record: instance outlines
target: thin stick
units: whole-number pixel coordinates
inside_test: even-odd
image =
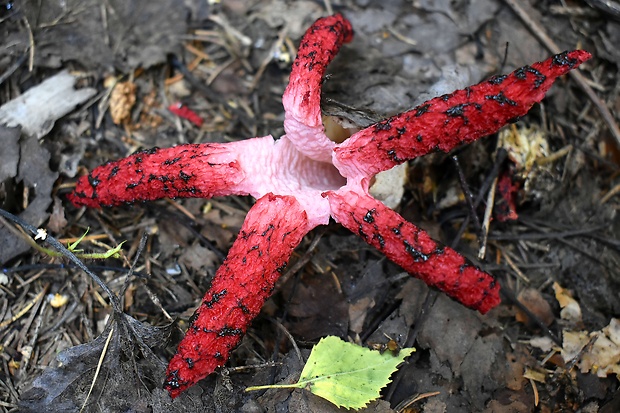
[[[488,194],[487,201],[482,226],[482,235],[481,244],[478,256],[478,259],[483,260],[486,254],[486,248],[488,239],[488,235],[490,226],[490,220],[493,208],[495,196],[496,187],[498,178],[496,176]]]
[[[88,393],[80,410],[80,413],[83,412],[99,375],[100,370],[103,363],[104,358],[107,353],[107,349],[113,335],[114,328],[111,327],[100,357],[97,366],[94,377],[92,382]]]
[[[620,184],[619,184],[615,186],[610,190],[601,198],[600,202],[601,204],[605,203],[611,199],[614,196],[619,193],[620,193]]]
[[[290,332],[286,329],[282,323],[277,320],[273,320],[273,321],[277,326],[286,336],[288,338],[296,353],[299,361],[303,364],[304,363],[304,359],[296,342],[294,338]]]
[[[11,318],[0,323],[0,329],[4,328],[8,326],[19,319],[27,313],[35,304],[41,300],[47,291],[47,287],[41,291],[21,310]]]
[[[537,406],[538,406],[539,402],[539,396],[536,384],[534,380],[530,378],[529,381],[532,387],[533,392],[534,396],[534,405]]]
[[[329,15],[333,15],[334,14],[332,5],[330,0],[324,0],[324,2],[327,14]]]
[[[476,212],[472,194],[470,189],[467,183],[464,173],[459,161],[458,156],[454,155],[452,159],[457,169],[460,185],[468,207],[469,209],[469,213],[478,234],[480,235],[481,228],[481,224],[477,215]]]
[[[520,270],[516,264],[509,256],[505,251],[502,257],[511,269],[512,268],[519,277],[524,281],[529,284],[530,282],[529,278]]]
[[[29,63],[28,68],[30,73],[31,72],[33,71],[34,61],[34,54],[35,52],[34,47],[35,47],[34,43],[34,39],[31,26],[27,18],[24,15],[23,20],[24,24],[26,27],[28,31],[29,43]]]
[[[261,77],[271,61],[272,61],[274,56],[274,52],[280,49],[284,43],[285,37],[288,31],[288,26],[285,24],[284,28],[279,31],[278,37],[274,43],[273,43],[258,69],[250,86],[250,91],[253,91],[257,86]]]

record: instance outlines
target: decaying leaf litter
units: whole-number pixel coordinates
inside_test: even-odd
[[[522,379],[524,365],[536,367],[546,354],[529,356],[518,340],[535,334],[516,322],[508,306],[498,315],[482,320],[440,296],[421,323],[417,316],[424,301],[425,287],[406,282],[398,271],[349,236],[329,228],[315,246],[308,240],[297,250],[300,262],[308,262],[280,289],[239,349],[233,363],[248,365],[269,359],[276,341],[286,350],[287,340],[278,339],[277,321],[284,324],[300,343],[318,341],[318,329],[341,335],[358,333],[363,342],[405,341],[404,336],[417,334],[417,352],[395,391],[388,390],[395,401],[437,389],[442,393],[419,402],[425,409],[485,407],[533,405],[532,384]],[[177,82],[168,89],[177,92],[159,107],[181,100],[207,119],[200,135],[162,110],[152,109],[147,98],[165,78],[179,73],[147,73],[134,77],[139,89],[131,139],[121,139],[133,124],[118,128],[91,106],[62,121],[43,142],[57,160],[80,141],[87,140],[86,151],[92,157],[79,161],[88,168],[139,149],[184,142],[229,140],[248,135],[279,134],[280,99],[286,79],[289,43],[294,45],[306,25],[326,12],[318,4],[269,2],[250,10],[231,2],[224,10],[209,10],[214,19],[203,23],[206,41],[196,43],[213,60],[197,63],[191,73],[204,79],[183,88]],[[568,83],[556,88],[538,115],[528,121],[549,124],[551,149],[557,151],[572,143],[575,148],[552,169],[543,172],[534,196],[528,193],[528,204],[519,207],[520,222],[491,226],[487,254],[499,256],[500,265],[485,267],[505,275],[510,287],[518,292],[527,285],[541,292],[557,318],[559,313],[548,280],[553,279],[574,291],[584,310],[584,323],[588,331],[601,330],[617,312],[613,240],[599,226],[618,225],[613,219],[613,196],[601,205],[600,200],[614,185],[613,143],[601,143],[608,134],[594,111],[584,109],[585,97]],[[448,13],[435,12],[435,4],[386,4],[379,10],[360,2],[335,6],[354,23],[357,39],[330,68],[323,109],[365,123],[411,107],[444,71],[444,84],[451,73],[466,77],[461,85],[449,80],[446,92],[481,79],[485,73],[499,73],[506,43],[498,38],[520,32],[524,41],[509,46],[507,67],[512,68],[548,55],[501,2],[479,2]],[[86,225],[109,246],[129,238],[128,259],[132,260],[142,233],[152,234],[137,273],[151,276],[131,283],[125,296],[127,312],[154,325],[167,325],[166,316],[148,296],[158,297],[167,312],[189,318],[222,254],[226,252],[244,217],[250,202],[214,200],[207,205],[191,201],[180,202],[191,215],[182,215],[188,226],[171,225],[180,211],[167,203],[87,214],[77,224],[68,207],[66,236],[79,236]],[[99,299],[82,274],[61,268],[42,273],[8,274],[12,288],[17,279],[35,279],[14,293],[9,320],[49,283],[53,291],[72,296],[73,309],[52,310],[44,301],[5,330],[15,350],[7,362],[22,360],[21,346],[43,342],[32,322],[50,317],[62,322],[45,334],[66,340],[48,339],[48,348],[36,346],[28,363],[21,363],[23,383],[53,361],[57,347],[87,342],[103,330],[103,317],[110,312],[87,300]],[[412,222],[425,223],[449,243],[467,210],[458,195],[459,183],[449,158],[438,156],[414,163],[401,212]],[[277,399],[289,406],[308,406],[308,397],[266,393],[258,401],[245,401],[238,388],[273,379],[271,368],[207,379],[202,385],[217,386],[200,397],[212,406],[275,405]],[[593,383],[585,376],[565,375],[537,386],[541,401],[552,407],[568,403],[605,403],[616,389],[615,378]],[[574,47],[580,39],[568,28],[569,23],[583,28],[589,17],[574,17],[577,10],[559,8],[530,13],[541,19],[556,41],[564,41],[563,49]],[[492,170],[493,144],[476,144],[458,154],[470,186],[477,190]],[[128,384],[115,376],[97,400],[101,404],[107,393],[136,406],[145,402],[132,396],[117,396]],[[595,38],[603,45],[615,33],[613,20],[607,19]],[[125,280],[117,272],[104,274],[112,289],[120,290]],[[614,83],[602,61],[595,79],[605,86]],[[204,85],[212,77],[211,86],[228,99],[205,99]],[[9,264],[15,265],[46,262],[45,257],[34,255]],[[303,23],[289,22],[290,28],[283,33],[283,13],[298,16]],[[103,128],[80,132],[89,122],[87,115],[102,122]],[[8,81],[23,87],[25,72],[17,70]],[[328,327],[320,310],[338,305],[345,311],[330,312]],[[447,70],[454,56],[467,65],[465,70]],[[580,123],[576,126],[567,114],[581,112]],[[194,8],[192,18],[203,18],[210,13]],[[504,370],[488,367],[509,357]],[[563,328],[557,321],[551,326],[556,334]],[[246,116],[230,115],[241,106]],[[188,68],[194,55],[185,50]],[[329,305],[322,305],[322,297],[332,297]],[[254,76],[267,60],[260,79]],[[594,54],[609,55],[604,46]],[[152,403],[162,409],[165,398]],[[183,99],[184,89],[195,91]],[[278,60],[268,57],[277,50]],[[510,343],[516,350],[505,350]]]

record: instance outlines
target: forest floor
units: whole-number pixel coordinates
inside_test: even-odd
[[[18,230],[16,225],[0,217],[0,411],[179,412],[334,412],[342,410],[304,390],[243,391],[247,386],[297,380],[311,347],[328,334],[377,349],[389,343],[416,348],[376,400],[364,412],[620,412],[620,256],[620,138],[616,124],[620,106],[620,11],[616,2],[475,0],[205,1],[166,2],[159,0],[68,0],[64,2],[0,1],[0,120],[8,102],[65,69],[77,80],[78,92],[70,88],[43,105],[31,128],[0,128],[0,206],[67,245],[88,232],[77,248],[102,254],[123,242],[120,257],[84,261],[122,301],[124,314],[115,314],[104,291],[83,271]],[[594,55],[575,75],[559,79],[543,102],[512,127],[447,154],[437,153],[410,162],[398,212],[496,277],[502,286],[502,305],[483,316],[427,287],[336,223],[314,229],[298,247],[281,281],[226,366],[174,400],[162,389],[165,368],[217,268],[221,265],[254,200],[250,197],[164,200],[103,209],[76,209],[66,198],[77,178],[96,166],[143,149],[187,143],[224,142],[284,133],[282,97],[300,37],[315,20],[330,13],[342,12],[356,33],[329,68],[323,87],[323,113],[360,127],[414,107],[434,93],[446,93],[545,58],[559,51],[582,48]],[[516,184],[514,211],[495,181],[498,176]],[[176,115],[167,108],[179,101],[203,120],[201,125]],[[79,102],[60,114],[48,109],[72,98]],[[491,212],[487,237],[481,229],[487,209]],[[463,192],[472,194],[476,204],[468,208]]]

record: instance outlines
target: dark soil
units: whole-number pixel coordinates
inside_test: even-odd
[[[597,102],[617,114],[620,109],[618,70],[620,63],[620,9],[615,1],[527,1],[518,3],[541,28],[527,27],[508,0],[447,1],[439,0],[247,1],[69,0],[64,2],[0,1],[0,107],[66,68],[78,79],[77,88],[93,88],[93,96],[59,119],[52,119],[33,134],[4,126],[0,127],[0,206],[66,244],[89,232],[77,248],[102,253],[124,241],[121,257],[83,261],[121,298],[123,313],[114,313],[108,296],[89,276],[66,259],[33,247],[14,224],[0,218],[0,411],[64,412],[83,411],[331,412],[341,410],[302,389],[244,393],[246,386],[297,380],[303,366],[293,342],[305,358],[318,339],[331,334],[374,348],[391,341],[417,349],[367,411],[384,412],[620,412],[620,333],[612,327],[620,315],[620,142],[598,111]],[[225,367],[173,401],[162,388],[165,368],[194,310],[231,245],[254,199],[248,198],[169,200],[96,210],[76,209],[65,199],[77,177],[97,166],[139,150],[185,143],[224,142],[259,136],[283,134],[281,99],[300,36],[315,19],[328,14],[328,6],[351,20],[356,38],[343,48],[324,83],[323,111],[362,126],[410,108],[428,98],[553,55],[539,40],[542,30],[562,49],[584,48],[595,56],[580,69],[596,100],[570,76],[556,83],[547,97],[511,130],[524,140],[503,159],[497,134],[447,154],[432,154],[410,163],[404,197],[397,211],[474,261],[482,244],[486,249],[485,258],[475,261],[503,284],[503,305],[482,317],[403,273],[363,241],[336,224],[314,229],[297,249],[278,287]],[[518,183],[515,206],[518,219],[507,219],[511,200],[488,193],[498,173]],[[205,120],[200,128],[165,108],[178,100]],[[480,227],[488,201],[495,205],[486,243]],[[129,82],[125,94],[111,95],[114,82]],[[464,200],[463,190],[479,200],[472,210]],[[562,309],[571,296],[580,316]],[[115,124],[113,114],[127,108],[126,116]]]

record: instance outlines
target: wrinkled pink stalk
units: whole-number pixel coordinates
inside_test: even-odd
[[[172,148],[141,152],[94,169],[89,175],[78,180],[75,192],[68,197],[74,204],[94,207],[171,197],[204,197],[249,194],[258,199],[248,214],[240,233],[191,322],[190,327],[168,368],[165,386],[173,397],[223,365],[270,293],[282,269],[305,234],[317,225],[328,224],[330,216],[358,235],[408,272],[469,307],[485,313],[500,303],[499,286],[493,277],[472,265],[455,251],[437,243],[426,233],[368,195],[369,182],[376,173],[435,150],[448,151],[459,145],[498,131],[504,124],[524,115],[534,103],[540,101],[555,79],[591,57],[584,51],[566,52],[539,63],[524,67],[506,76],[497,76],[479,84],[429,101],[413,109],[361,130],[342,144],[336,144],[325,136],[320,109],[320,86],[325,69],[343,43],[350,41],[353,33],[349,22],[339,14],[317,20],[303,37],[283,99],[286,135],[276,141],[270,136],[223,144],[182,145]]]

